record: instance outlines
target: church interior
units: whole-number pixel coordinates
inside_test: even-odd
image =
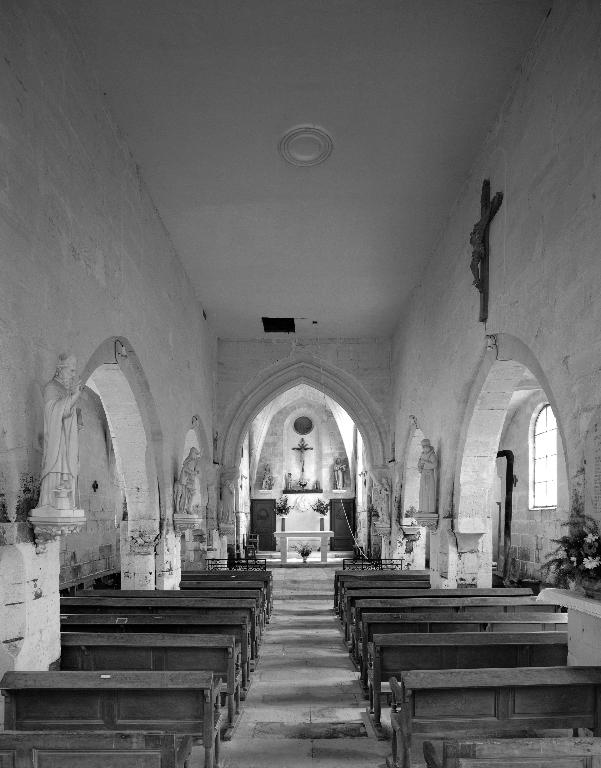
[[[1,0],[0,232],[0,766],[19,768],[335,768],[483,768],[487,766],[594,768],[601,760],[601,1],[583,0]]]

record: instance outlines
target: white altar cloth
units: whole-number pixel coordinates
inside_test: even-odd
[[[281,557],[281,565],[287,564],[288,545],[288,539],[295,539],[304,540],[311,539],[320,539],[321,563],[327,563],[328,557],[328,547],[329,539],[333,537],[334,531],[328,531],[312,530],[310,531],[276,531],[274,535],[278,541]]]

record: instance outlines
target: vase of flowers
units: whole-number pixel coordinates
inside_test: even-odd
[[[572,582],[581,585],[586,595],[601,600],[601,536],[597,522],[587,515],[577,506],[572,511],[568,520],[562,525],[568,529],[567,534],[552,541],[558,546],[543,565],[543,571],[551,574],[554,578],[555,584],[560,587],[569,588]]]
[[[313,550],[311,546],[306,542],[301,544],[292,547],[301,555],[304,564],[305,562],[306,564],[308,556],[309,556]]]
[[[281,520],[281,531],[285,531],[285,519],[289,512],[290,508],[288,501],[288,497],[284,494],[276,500],[275,509],[276,514]]]

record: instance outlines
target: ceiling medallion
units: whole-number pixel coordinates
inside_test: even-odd
[[[333,149],[333,142],[331,136],[321,128],[306,125],[294,128],[288,131],[281,139],[278,146],[281,156],[290,164],[296,166],[313,166],[323,163],[330,155]]]

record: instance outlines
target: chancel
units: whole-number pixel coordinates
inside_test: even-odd
[[[4,0],[0,4],[2,92],[0,194],[0,765],[201,768],[337,765],[400,768],[596,765],[601,759],[601,400],[599,329],[601,325],[601,3],[597,0],[386,0],[378,1],[272,0]]]

